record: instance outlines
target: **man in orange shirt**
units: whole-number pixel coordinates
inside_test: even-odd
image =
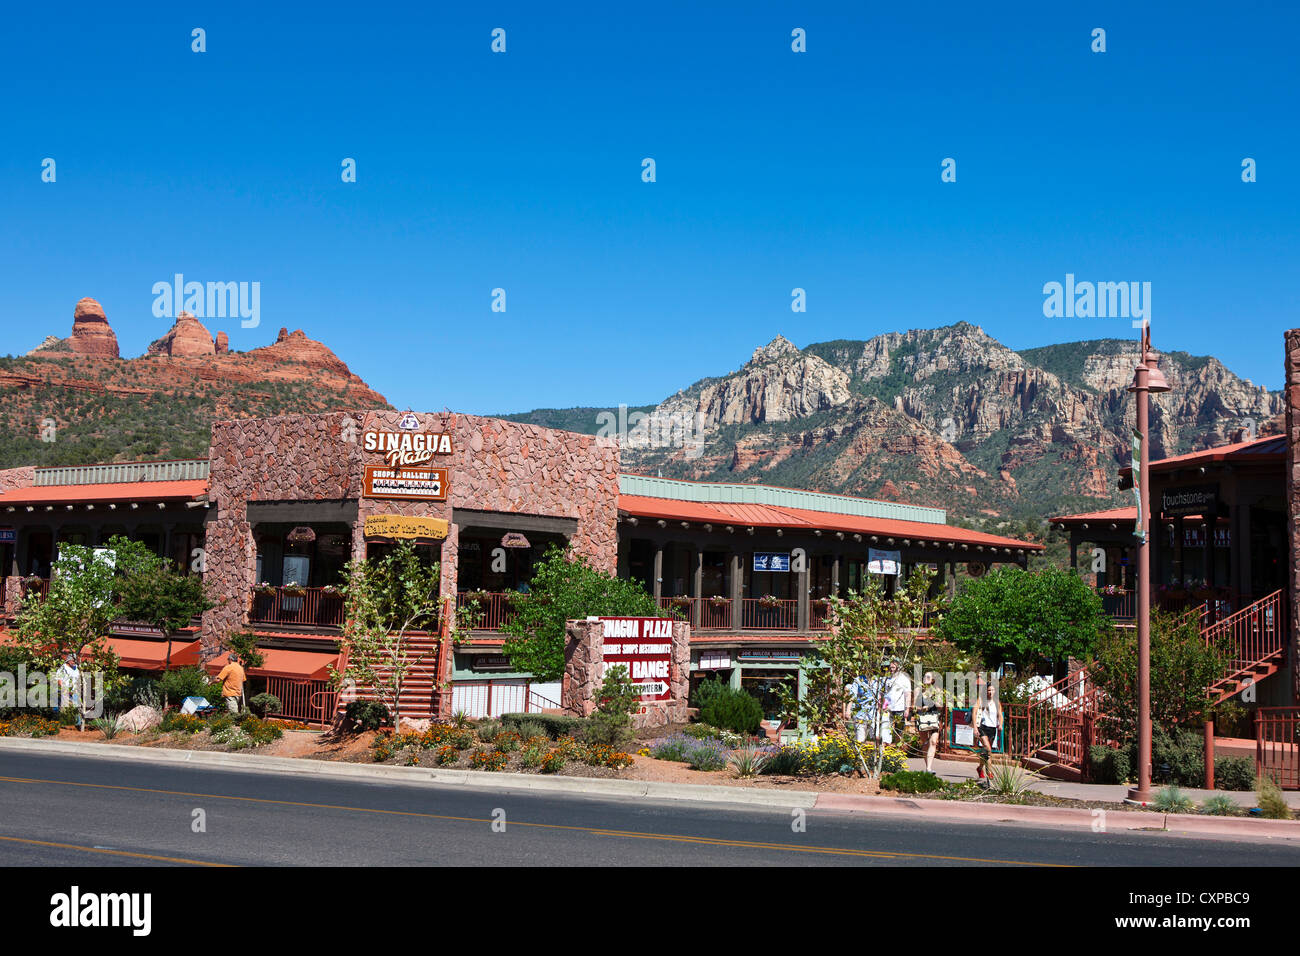
[[[238,713],[240,709],[240,700],[246,677],[245,671],[239,663],[236,655],[232,653],[228,662],[217,675],[216,680],[222,683],[222,696],[229,711],[233,713]]]

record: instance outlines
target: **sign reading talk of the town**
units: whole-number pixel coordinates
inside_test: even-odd
[[[364,468],[362,494],[368,498],[385,498],[430,501],[445,501],[447,497],[447,469],[433,468],[372,466]]]
[[[444,433],[375,430],[366,432],[363,438],[363,447],[366,452],[382,454],[389,466],[409,466],[426,464],[439,455],[448,455],[452,453],[451,435]]]
[[[448,521],[441,519],[383,514],[368,515],[364,521],[364,534],[367,538],[374,537],[397,539],[445,539],[448,533]]]
[[[649,617],[627,617],[623,618],[601,618],[604,665],[600,675],[614,665],[624,665],[631,679],[638,689],[642,703],[671,699],[671,666],[673,653],[672,620],[667,618]]]

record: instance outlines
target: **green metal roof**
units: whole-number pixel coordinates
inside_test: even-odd
[[[946,511],[942,509],[840,495],[754,484],[694,482],[620,473],[620,494],[705,503],[756,504],[795,508],[839,514],[939,524],[946,524]]]

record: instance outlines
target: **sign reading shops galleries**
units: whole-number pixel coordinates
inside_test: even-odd
[[[624,665],[632,681],[636,685],[643,703],[669,700],[671,696],[671,666],[673,653],[672,620],[668,618],[648,617],[628,617],[624,618],[598,618],[602,625],[603,661],[600,677],[613,665]]]
[[[386,498],[429,501],[445,501],[447,497],[447,469],[377,466],[371,465],[364,468],[362,493],[365,498]]]

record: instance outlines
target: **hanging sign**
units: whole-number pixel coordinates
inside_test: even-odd
[[[600,618],[603,644],[603,663],[601,677],[611,666],[621,665],[627,668],[628,675],[637,688],[642,702],[662,701],[671,699],[671,669],[673,653],[672,619],[653,617],[647,618],[631,617],[627,618]]]
[[[445,501],[447,497],[447,469],[438,469],[406,467],[366,466],[363,476],[362,495],[368,498],[388,498],[430,501]]]
[[[505,548],[520,548],[524,549],[532,547],[531,546],[526,536],[521,533],[512,532],[504,535],[501,540],[501,546]]]
[[[900,573],[901,563],[901,551],[896,550],[892,551],[887,550],[869,549],[869,560],[867,569],[869,573],[895,576]]]
[[[1131,470],[1136,508],[1136,514],[1134,534],[1140,544],[1145,544],[1146,533],[1145,517],[1142,510],[1141,475],[1141,447],[1142,437],[1140,432],[1135,429],[1132,433],[1131,446]]]
[[[447,537],[449,526],[447,521],[442,519],[385,514],[367,515],[364,521],[364,535],[368,538],[413,539],[424,539],[441,540]]]
[[[790,558],[789,553],[755,552],[753,556],[753,570],[757,572],[763,571],[774,572],[789,572]]]
[[[16,529],[12,527],[0,528],[0,544],[7,544],[16,543]]]

